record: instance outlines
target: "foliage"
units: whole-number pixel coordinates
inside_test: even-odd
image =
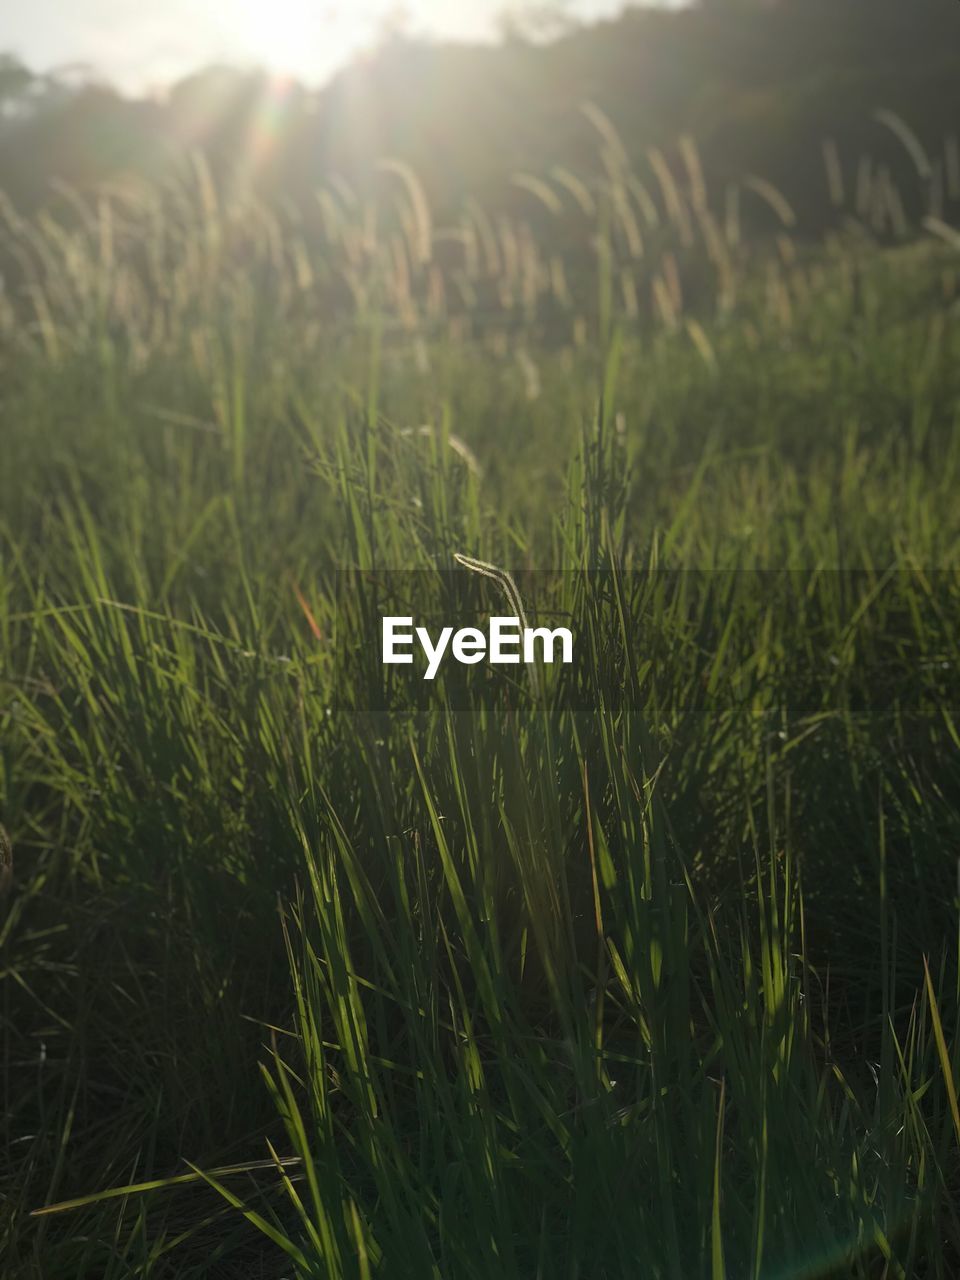
[[[396,162],[380,200],[330,185],[317,218],[222,187],[200,161],[185,179],[87,194],[65,189],[58,211],[28,216],[7,207],[3,254],[17,268],[0,313],[4,464],[0,472],[0,815],[13,841],[14,881],[1,931],[4,1101],[2,1238],[5,1275],[27,1277],[453,1277],[927,1276],[949,1280],[958,1263],[957,944],[960,377],[955,230],[906,186],[896,221],[889,177],[843,196],[836,232],[815,249],[795,235],[782,193],[755,177],[736,184],[768,221],[755,238],[699,172],[695,147],[633,167],[595,104],[584,119],[602,145],[593,175],[527,173],[524,212],[497,222],[471,203],[473,239],[445,258],[448,226]],[[486,689],[458,711],[443,686],[390,717],[375,714],[360,675],[336,668],[337,627],[361,634],[366,615],[337,608],[337,569],[417,570],[433,584],[459,553],[516,571],[551,570],[549,591],[524,605],[572,613],[582,660],[552,680]],[[540,215],[556,241],[547,254],[529,228]]]

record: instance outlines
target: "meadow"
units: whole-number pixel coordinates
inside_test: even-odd
[[[26,218],[4,204],[5,291],[0,295],[0,814],[13,842],[14,874],[0,926],[4,1102],[0,1255],[10,1278],[313,1277],[324,1280],[580,1280],[956,1276],[960,1262],[958,859],[960,852],[960,232],[952,188],[917,223],[888,172],[823,148],[835,227],[806,239],[785,197],[759,177],[712,191],[691,141],[634,167],[607,117],[589,107],[599,152],[595,172],[514,175],[523,213],[495,218],[468,196],[459,221],[437,222],[412,170],[388,161],[374,202],[333,181],[308,208],[222,192],[199,156],[176,182],[60,192],[55,208]],[[427,600],[440,601],[461,555],[510,573],[530,614],[571,617],[579,662],[546,677],[377,700],[376,670],[337,660],[343,635],[377,646],[377,595],[414,570]],[[337,593],[342,570],[359,571],[362,591]],[[495,613],[503,577],[478,584]],[[922,162],[910,200],[929,196]]]

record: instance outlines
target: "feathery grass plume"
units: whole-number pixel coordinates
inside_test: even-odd
[[[553,295],[564,309],[569,309],[572,304],[572,298],[567,282],[563,259],[559,254],[552,254],[550,261],[550,282]]]
[[[675,304],[673,293],[661,273],[656,273],[653,278],[651,286],[655,305],[663,325],[670,330],[675,330],[679,323],[679,316]]]
[[[628,198],[628,190],[620,180],[610,184],[610,192],[613,208],[617,216],[617,221],[623,232],[630,257],[636,259],[643,257],[644,247],[642,235]]]
[[[787,227],[794,227],[797,221],[795,212],[783,193],[771,182],[757,175],[746,175],[742,182],[743,187],[752,191],[759,196],[778,217],[783,225]]]
[[[400,234],[393,234],[388,243],[388,250],[393,268],[390,276],[395,302],[402,315],[409,315],[413,309],[411,278],[407,251],[408,245],[407,238]]]
[[[604,141],[606,151],[617,167],[625,169],[629,168],[629,159],[623,142],[613,123],[604,111],[592,100],[585,100],[580,105],[581,112],[590,122]]]
[[[693,136],[689,134],[683,134],[679,141],[679,147],[687,174],[690,192],[691,204],[696,212],[705,209],[708,203],[706,184],[698,146]]]
[[[923,227],[929,232],[954,248],[960,249],[960,229],[950,225],[939,218],[929,215],[923,219]]]
[[[465,202],[465,215],[470,219],[478,234],[485,255],[487,273],[492,277],[498,276],[502,269],[502,261],[493,224],[487,212],[475,197],[470,195]]]
[[[465,464],[470,472],[476,477],[482,477],[482,468],[473,450],[458,436],[451,432],[441,433],[431,424],[423,424],[416,428],[404,428],[398,433],[402,437],[415,434],[435,440],[445,440],[448,446]]]
[[[546,181],[528,173],[517,171],[511,177],[510,182],[514,187],[531,193],[553,216],[561,216],[563,212],[562,202]]]
[[[512,576],[508,571],[488,562],[460,553],[454,552],[453,557],[454,561],[469,571],[494,581],[500,588],[515,616],[519,619],[523,631],[529,627],[521,596]],[[534,692],[538,692],[539,685],[535,668],[531,664],[529,672]]]
[[[635,201],[648,229],[654,230],[661,225],[661,219],[652,196],[643,182],[635,175],[631,173],[626,175],[627,186]]]
[[[827,179],[829,195],[831,202],[835,208],[842,208],[845,202],[845,191],[843,169],[838,146],[834,138],[825,138],[822,144],[822,150]]]
[[[381,158],[377,164],[377,168],[384,172],[393,174],[400,179],[407,195],[415,229],[415,234],[412,238],[412,248],[417,261],[422,265],[430,261],[432,254],[432,219],[428,202],[421,182],[410,164],[396,158]]]
[[[202,152],[194,148],[189,152],[189,163],[194,178],[199,205],[198,210],[198,222],[210,248],[220,241],[220,204],[213,176],[207,159]]]
[[[629,267],[623,267],[620,272],[621,294],[626,315],[633,320],[639,316],[640,308],[635,279]]]
[[[594,199],[585,183],[570,170],[563,166],[555,166],[551,171],[551,175],[555,182],[566,189],[572,196],[585,216],[590,217],[596,216],[596,205]]]
[[[672,312],[678,320],[684,309],[684,300],[682,286],[676,256],[672,251],[668,250],[662,255],[661,262],[662,277],[670,294]]]
[[[924,147],[917,135],[900,115],[890,109],[880,108],[874,112],[874,119],[883,125],[895,135],[901,143],[912,161],[921,179],[929,180],[932,175],[931,163]]]
[[[665,156],[659,148],[650,146],[647,150],[647,157],[657,179],[667,215],[679,233],[682,245],[689,248],[695,241],[689,211]]]
[[[506,285],[512,286],[519,277],[520,273],[521,254],[518,236],[510,219],[502,214],[497,220],[497,230],[503,266],[502,279]]]
[[[714,348],[701,324],[693,317],[686,319],[685,324],[688,334],[706,364],[712,371],[716,371],[718,364]]]

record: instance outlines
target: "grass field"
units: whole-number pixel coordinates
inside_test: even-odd
[[[960,258],[944,224],[884,248],[851,223],[822,246],[787,237],[789,210],[749,246],[689,182],[627,209],[617,184],[552,263],[521,233],[463,239],[465,267],[438,266],[415,181],[400,171],[402,200],[380,226],[327,194],[325,258],[296,237],[284,211],[221,206],[201,167],[184,190],[74,203],[72,216],[24,224],[8,209],[5,245],[20,283],[0,298],[0,808],[15,854],[1,928],[4,1277],[322,1277],[326,1280],[626,1280],[633,1277],[955,1277],[960,1266],[958,885],[960,758]],[[337,637],[371,635],[372,594],[337,600],[337,569],[360,569],[368,586],[414,569],[435,601],[457,553],[550,579],[524,606],[573,616],[579,663],[546,680],[474,688],[465,707],[443,685],[381,714],[358,666],[336,666]]]

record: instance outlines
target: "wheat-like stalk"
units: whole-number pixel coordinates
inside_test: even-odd
[[[499,586],[518,618],[524,631],[529,627],[521,596],[514,580],[508,571],[490,563],[459,553],[454,553],[453,558],[458,564],[470,571],[491,579]],[[530,673],[534,691],[540,692],[535,669],[531,668]]]

